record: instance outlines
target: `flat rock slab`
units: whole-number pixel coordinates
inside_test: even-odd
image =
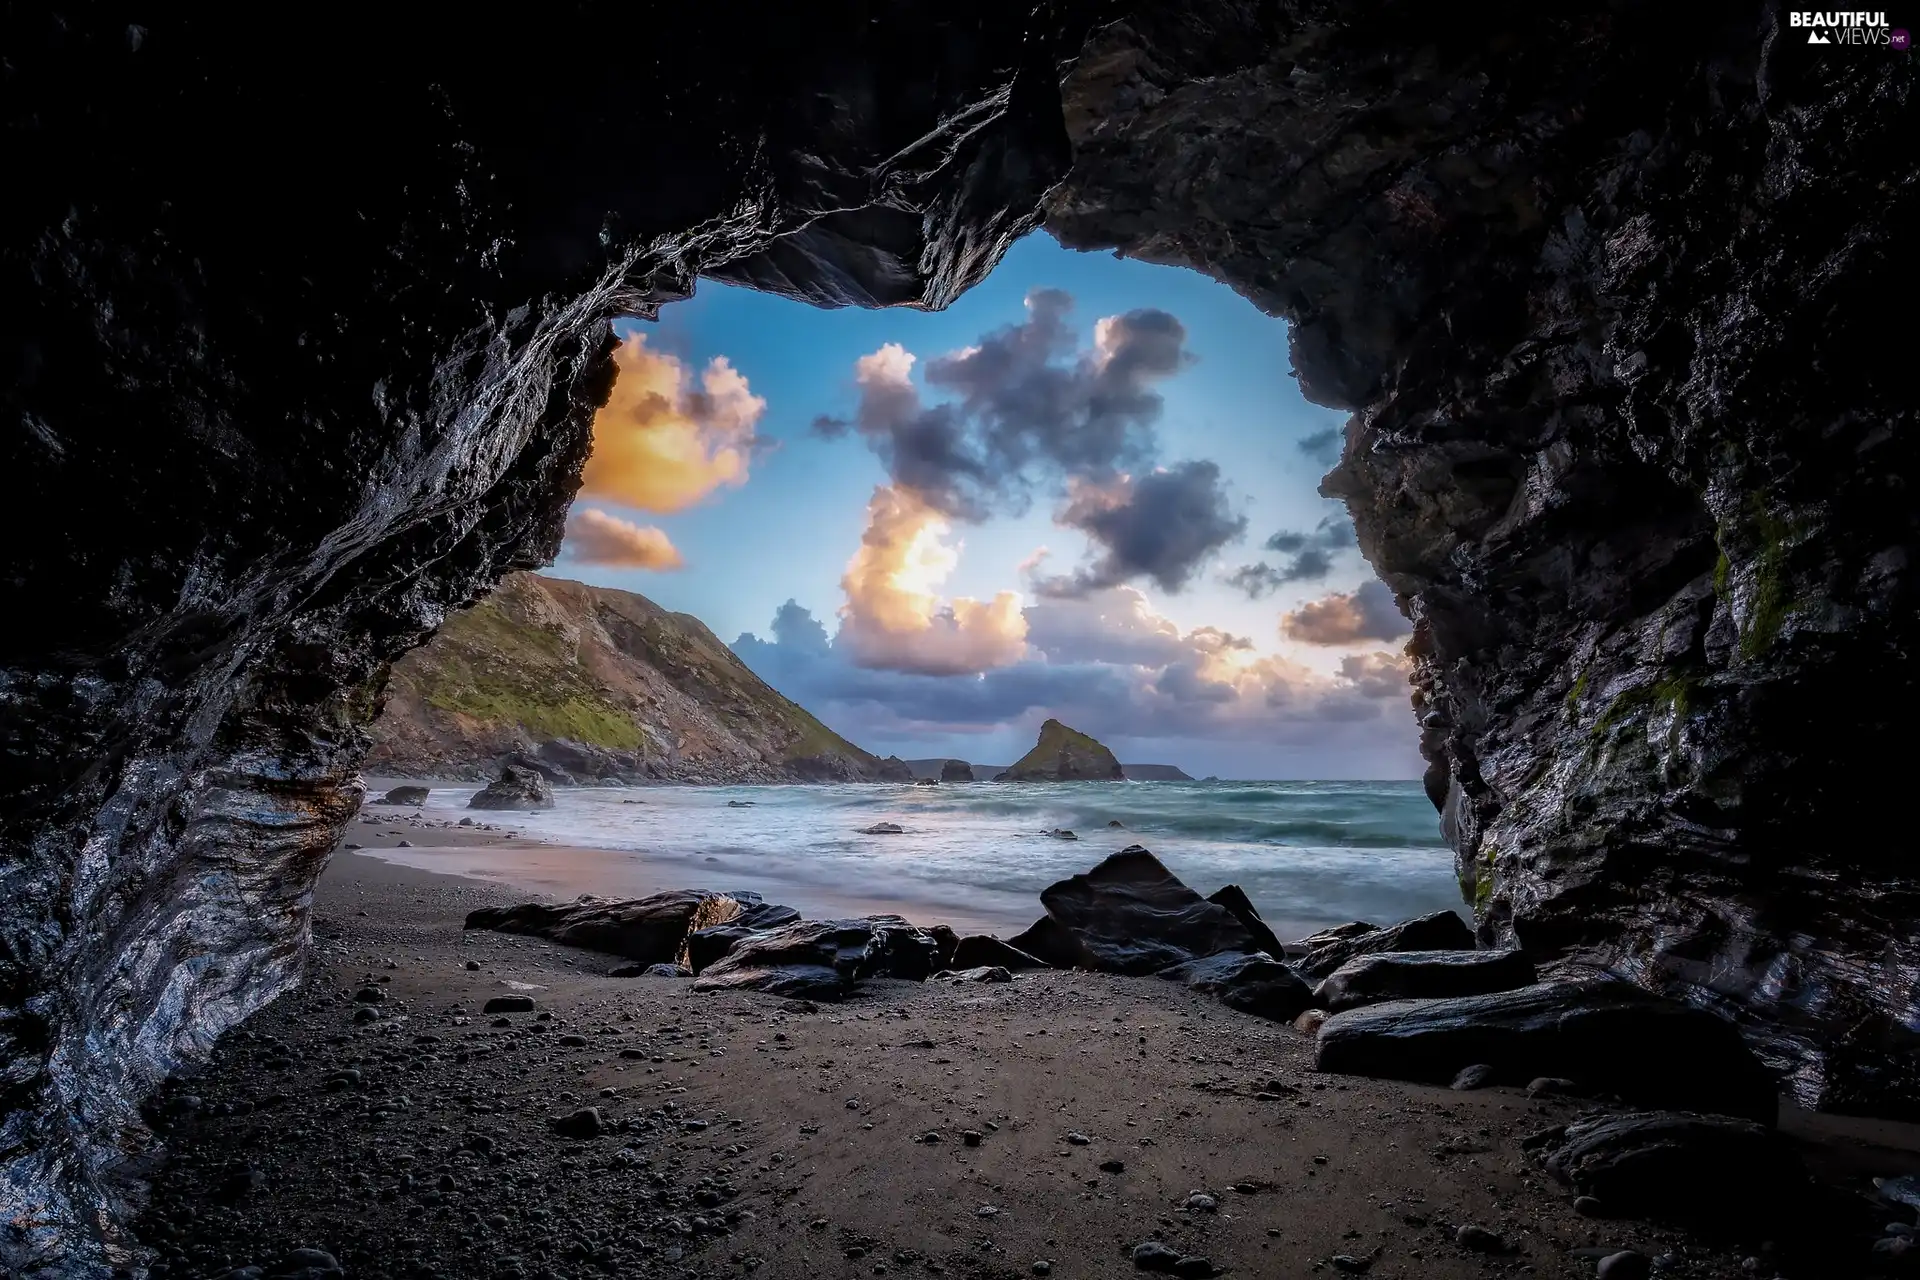
[[[754,935],[736,944],[729,954],[703,969],[692,984],[695,991],[756,990],[784,996],[836,999],[848,994],[861,979],[879,977],[921,981],[931,976],[937,963],[938,945],[930,935],[895,915],[828,921],[801,921]]]
[[[1190,989],[1212,995],[1230,1008],[1274,1021],[1290,1022],[1311,1004],[1312,990],[1290,968],[1264,953],[1228,953],[1193,960],[1159,972],[1160,977],[1183,982]]]
[[[1336,1014],[1323,1023],[1316,1038],[1316,1067],[1324,1071],[1374,1077],[1445,1083],[1471,1064],[1489,1064],[1497,1080],[1520,1083],[1545,1075],[1572,1079],[1588,1092],[1617,1095],[1633,1105],[1731,1114],[1771,1124],[1778,1118],[1777,1082],[1748,1049],[1732,1024],[1710,1013],[1660,997],[1623,981],[1599,980],[1540,984],[1502,993],[1437,1000],[1388,1001]]]
[[[1391,952],[1450,950],[1473,950],[1477,944],[1472,930],[1458,914],[1449,910],[1411,919],[1383,929],[1376,929],[1359,922],[1328,931],[1306,941],[1318,943],[1305,958],[1295,963],[1296,970],[1310,981],[1323,980],[1348,961],[1363,955]]]
[[[1807,1171],[1791,1142],[1776,1130],[1748,1120],[1664,1111],[1631,1113],[1575,1122],[1546,1136],[1536,1152],[1549,1173],[1579,1195],[1593,1197],[1609,1216],[1647,1217],[1678,1221],[1751,1221],[1754,1215],[1775,1211],[1795,1212],[1805,1207],[1810,1184]]]
[[[1044,961],[994,936],[976,934],[959,938],[948,962],[954,969],[968,969],[986,966],[1000,966],[1014,971],[1048,967]]]
[[[770,918],[759,895],[744,891],[729,893],[690,889],[669,891],[633,900],[588,898],[565,904],[528,904],[475,910],[466,917],[465,928],[547,938],[561,944],[620,956],[645,965],[678,962],[689,933],[743,918]],[[772,911],[796,916],[789,908],[775,907]]]
[[[1193,959],[1225,952],[1247,952],[1257,948],[1252,936],[1227,908],[1207,900],[1177,878],[1148,850],[1136,844],[1112,855],[1087,872],[1053,884],[1042,892],[1041,900],[1075,966],[1130,975],[1147,975]],[[1012,940],[1016,948],[1027,949],[1020,937]],[[1044,952],[1029,952],[1050,960]]]
[[[1443,998],[1498,993],[1535,984],[1536,974],[1532,963],[1519,951],[1482,951],[1441,950],[1437,951],[1385,952],[1365,955],[1346,962],[1320,983],[1314,994],[1314,1003],[1334,1012],[1392,1000]]]

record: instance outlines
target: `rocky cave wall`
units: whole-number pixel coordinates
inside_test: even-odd
[[[4,19],[11,198],[0,207],[10,466],[31,500],[10,505],[0,690],[0,1266],[75,1275],[129,1262],[116,1228],[151,1145],[136,1108],[149,1086],[296,979],[313,878],[359,796],[355,773],[389,662],[506,572],[551,558],[610,372],[607,319],[684,296],[701,273],[828,304],[944,306],[1042,218],[1064,241],[1200,268],[1292,322],[1293,357],[1310,395],[1357,411],[1328,490],[1350,503],[1367,553],[1416,621],[1416,703],[1435,797],[1487,936],[1609,964],[1745,1017],[1810,1102],[1911,1107],[1903,1038],[1915,1021],[1913,913],[1899,850],[1866,837],[1897,781],[1898,732],[1910,718],[1912,396],[1899,383],[1900,330],[1870,317],[1898,296],[1896,247],[1915,229],[1912,67],[1859,49],[1810,58],[1753,6],[1592,5],[1546,17],[1518,5],[1445,18],[1422,6],[1204,2],[1176,7],[867,6],[773,17],[584,2],[509,32],[387,11],[376,27],[9,8]]]
[[[1097,36],[1065,87],[1074,173],[1049,199],[1048,227],[1066,243],[1200,268],[1291,323],[1292,358],[1309,397],[1353,410],[1342,459],[1322,487],[1352,510],[1362,549],[1409,613],[1427,784],[1485,941],[1612,969],[1738,1018],[1803,1105],[1920,1117],[1920,920],[1907,848],[1880,833],[1905,782],[1914,717],[1916,396],[1903,369],[1915,340],[1900,265],[1920,226],[1913,58],[1884,46],[1810,48],[1779,12],[1758,5],[1449,8],[1387,5],[1145,11]]]

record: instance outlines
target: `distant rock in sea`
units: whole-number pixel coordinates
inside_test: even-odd
[[[970,783],[976,780],[971,766],[965,760],[948,759],[941,766],[940,781],[950,783]]]
[[[1050,718],[1043,723],[1036,746],[1000,776],[994,781],[1045,781],[1124,780],[1125,774],[1113,753],[1097,740]]]
[[[1121,765],[1126,780],[1139,782],[1158,781],[1190,782],[1195,780],[1177,766],[1165,764],[1129,764]]]

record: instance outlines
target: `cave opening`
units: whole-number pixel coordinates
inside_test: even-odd
[[[1802,1107],[1915,1118],[1920,918],[1901,846],[1882,837],[1881,798],[1900,794],[1914,708],[1914,409],[1896,308],[1920,165],[1907,46],[1799,41],[1773,11],[1599,4],[1476,17],[1382,5],[1334,18],[1305,5],[1064,6],[954,14],[906,7],[771,19],[742,36],[727,13],[567,8],[522,42],[398,14],[378,42],[319,23],[286,39],[258,25],[9,11],[10,125],[19,195],[4,212],[10,473],[34,501],[13,505],[3,655],[0,911],[0,1262],[26,1274],[100,1276],[131,1266],[126,1175],[154,1148],[138,1106],[155,1084],[298,983],[316,876],[361,800],[356,780],[390,665],[510,572],[543,568],[561,548],[595,413],[618,386],[610,319],[678,304],[702,276],[818,302],[950,308],[1028,233],[1199,271],[1287,321],[1290,358],[1309,399],[1354,415],[1327,489],[1407,617],[1423,773],[1486,943],[1597,967],[1734,1023]],[[273,146],[239,139],[237,121],[273,121]],[[580,49],[646,51],[585,68]]]

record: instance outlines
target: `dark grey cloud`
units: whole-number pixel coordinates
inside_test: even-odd
[[[1278,565],[1262,562],[1244,565],[1222,579],[1226,584],[1242,591],[1252,599],[1259,599],[1290,583],[1323,580],[1333,571],[1335,554],[1355,545],[1352,522],[1343,514],[1324,517],[1311,532],[1280,530],[1266,538],[1264,549],[1288,557]]]
[[[1382,582],[1371,580],[1350,593],[1331,593],[1282,616],[1281,628],[1285,636],[1304,643],[1326,646],[1350,645],[1368,641],[1391,641],[1410,634],[1411,627],[1396,605],[1391,591]]]
[[[810,610],[798,605],[796,600],[791,598],[778,609],[770,627],[776,644],[795,650],[812,653],[825,653],[829,647],[829,639],[825,626],[813,616]]]
[[[1080,350],[1069,320],[1074,300],[1061,289],[1035,289],[1027,295],[1027,319],[983,335],[974,346],[926,361],[923,380],[952,398],[927,405],[908,376],[914,359],[894,343],[864,358],[855,367],[861,398],[853,418],[817,416],[812,432],[831,439],[857,431],[883,460],[895,484],[912,488],[946,515],[978,521],[997,509],[1024,510],[1035,484],[1070,477],[1106,482],[1153,459],[1156,447],[1154,429],[1165,408],[1155,385],[1193,362],[1184,327],[1173,314],[1144,308],[1099,321],[1092,349]]]
[[[1330,427],[1302,438],[1296,442],[1300,451],[1310,459],[1330,466],[1339,459],[1344,437],[1340,429]]]
[[[1406,700],[1409,696],[1409,664],[1405,656],[1384,652],[1375,652],[1342,658],[1340,666],[1343,678],[1353,683],[1361,695],[1368,698]]]
[[[1069,575],[1037,581],[1036,588],[1046,596],[1075,596],[1145,577],[1169,593],[1177,593],[1208,558],[1227,544],[1245,535],[1247,519],[1233,513],[1216,463],[1194,459],[1107,486],[1081,485],[1056,517],[1056,523],[1082,531],[1097,548],[1094,562]]]

